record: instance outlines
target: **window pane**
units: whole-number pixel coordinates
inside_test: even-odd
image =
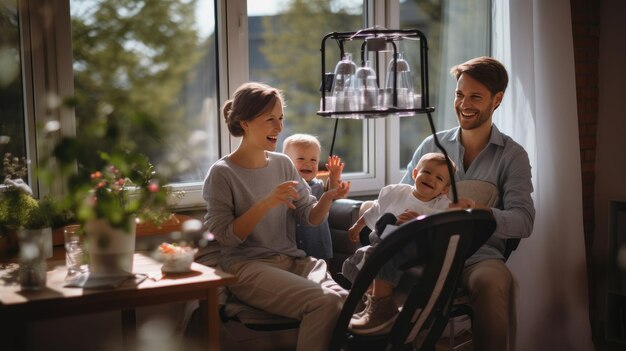
[[[93,147],[80,160],[90,168],[96,150],[109,150],[114,146],[110,143],[121,143],[128,149],[143,152],[159,167],[175,165],[177,170],[171,177],[172,182],[201,182],[209,167],[219,156],[219,129],[216,63],[215,13],[213,0],[179,1],[71,0],[74,85],[76,100],[77,133],[89,133],[94,135]],[[156,136],[150,135],[157,130],[163,131]]]
[[[1,1],[0,6],[0,120],[0,159],[6,153],[10,153],[15,157],[26,157],[25,124],[23,94],[23,85],[21,71],[20,44],[20,38],[17,7],[16,1]],[[0,164],[0,175],[5,176],[4,166]]]
[[[454,65],[465,61],[473,57],[489,55],[490,29],[490,0],[406,0],[400,2],[400,25],[402,29],[417,29],[424,33],[428,40],[429,105],[436,108],[433,117],[437,131],[450,128],[457,125],[456,119],[453,108],[454,91],[456,83],[449,73],[449,69]],[[404,168],[410,160],[414,151],[424,138],[432,133],[431,132],[426,115],[417,115],[416,117],[404,118],[400,120],[400,166]],[[409,57],[409,62],[412,66],[416,65],[416,57]]]
[[[365,27],[363,0],[262,1],[264,2],[248,0],[250,79],[264,82],[284,90],[286,101],[284,130],[280,137],[279,144],[288,136],[294,133],[308,133],[318,137],[322,145],[321,169],[325,169],[323,165],[330,151],[334,127],[336,120],[320,117],[316,113],[319,109],[320,95],[321,59],[320,50],[322,38],[327,34],[333,32],[350,32]],[[346,165],[345,172],[364,172],[368,166],[363,156],[367,149],[364,145],[367,124],[359,120],[339,120],[338,128],[333,153],[341,156]],[[337,44],[326,42],[326,71],[331,73],[340,58]],[[355,58],[361,43],[350,42],[345,47],[345,51],[352,53]]]

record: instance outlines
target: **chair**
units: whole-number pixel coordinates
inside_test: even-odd
[[[449,327],[450,325],[450,351],[458,350],[470,343],[472,339],[467,340],[455,346],[455,318],[463,316],[467,316],[471,319],[473,319],[473,311],[469,299],[469,293],[466,288],[461,287],[457,290],[450,314]],[[506,240],[504,256],[506,262],[511,254],[518,246],[521,239],[517,238],[518,239],[508,239]]]
[[[350,240],[348,234],[349,229],[358,219],[363,207],[367,203],[362,201],[347,198],[345,199],[339,199],[334,201],[329,212],[328,219],[331,234],[333,249],[333,257],[327,261],[329,270],[337,281],[337,273],[341,272],[343,262],[355,252],[361,245]]]
[[[434,350],[435,345],[447,323],[451,305],[466,259],[470,256],[491,236],[496,226],[495,220],[489,211],[482,210],[459,210],[444,212],[416,219],[399,227],[377,246],[356,278],[336,325],[329,350],[400,350],[411,344],[416,350]],[[402,310],[395,321],[390,333],[378,336],[361,336],[348,332],[348,325],[358,303],[381,267],[397,252],[413,242],[430,248],[427,255],[419,266],[404,267],[414,272],[419,270],[419,278],[414,281],[405,298]]]
[[[231,321],[242,325],[246,328],[255,331],[272,331],[294,329],[298,328],[301,321],[281,316],[275,315],[251,306],[239,300],[229,292],[226,288],[218,289],[218,294],[219,312],[222,323],[226,323]],[[216,267],[219,263],[220,251],[220,247],[217,242],[213,242],[208,246],[196,257],[195,261],[208,266]],[[186,330],[185,334],[189,337],[195,338],[203,332],[197,328],[198,308],[197,303],[189,304],[186,309],[187,321],[184,323]]]
[[[499,199],[499,191],[495,185],[485,181],[475,180],[464,180],[457,182],[457,190],[460,197],[464,197],[472,199],[477,203],[492,207],[496,206]],[[455,318],[467,315],[471,320],[473,317],[473,312],[469,302],[469,292],[464,288],[461,287],[457,290],[451,311],[449,324],[450,328],[450,350],[457,350],[472,341],[470,339],[455,346]],[[520,239],[506,239],[504,257],[507,261],[512,252],[519,246]]]
[[[230,327],[238,332],[242,331],[248,334],[254,334],[257,338],[278,336],[282,337],[293,331],[294,339],[301,321],[281,316],[274,315],[246,304],[238,300],[224,288],[220,292],[220,317],[225,326]],[[330,273],[337,279],[336,273],[340,271],[343,261],[353,253],[360,245],[354,243],[348,239],[347,231],[358,218],[362,201],[350,199],[340,199],[333,202],[328,218],[333,244],[333,257],[327,261]],[[201,263],[211,266],[217,266],[219,262],[220,247],[216,241],[210,248],[205,248],[195,260]],[[188,309],[189,321],[184,323],[187,327],[187,336],[196,337],[201,331],[197,329],[197,318],[196,305],[190,305]],[[255,345],[256,350],[261,346]]]
[[[347,231],[358,218],[360,208],[363,201],[349,199],[340,199],[333,202],[328,218],[333,244],[333,258],[327,261],[329,271],[334,278],[337,278],[336,273],[340,271],[343,261],[353,253],[359,245],[348,240],[348,236]],[[272,331],[298,328],[300,321],[293,319],[271,314],[243,303],[232,296],[228,296],[227,300],[220,310],[221,316],[223,321],[235,321],[241,323],[249,329],[260,331]]]

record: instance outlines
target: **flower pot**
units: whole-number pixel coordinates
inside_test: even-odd
[[[133,218],[129,226],[130,230],[123,228],[118,228],[112,227],[107,219],[96,219],[88,221],[85,225],[85,230],[88,254],[89,256],[89,270],[92,275],[105,276],[115,276],[132,275],[133,261],[133,257],[135,249],[136,225]]]
[[[21,289],[25,291],[30,290],[39,290],[46,286],[46,254],[45,250],[46,242],[42,230],[38,230],[23,229],[18,232],[19,244],[19,277]]]

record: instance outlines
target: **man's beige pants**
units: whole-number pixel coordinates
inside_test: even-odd
[[[502,260],[494,259],[488,259],[469,266],[464,269],[462,278],[463,286],[468,289],[470,296],[470,302],[473,312],[472,326],[474,349],[484,351],[511,351],[515,350],[516,326],[515,298],[517,286],[510,271]]]

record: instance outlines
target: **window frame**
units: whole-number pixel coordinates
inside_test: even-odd
[[[226,20],[227,41],[226,45],[228,49],[227,56],[223,57],[228,63],[227,89],[224,96],[231,96],[237,87],[248,80],[249,73],[248,50],[248,28],[247,5],[246,0],[220,0],[219,2],[224,9],[223,16]],[[381,119],[371,120],[364,120],[363,134],[364,133],[365,150],[363,154],[364,162],[368,167],[364,172],[346,173],[343,179],[351,182],[350,196],[370,195],[375,194],[385,185],[385,122]],[[364,10],[367,26],[379,25],[384,26],[386,0],[365,0],[364,5]],[[224,144],[223,155],[234,151],[239,144],[240,138],[230,136],[227,132],[227,128],[221,115],[220,123],[224,132],[221,137],[230,142]],[[394,0],[389,3],[398,3],[398,0]]]
[[[42,132],[36,126],[44,124],[50,116],[60,121],[62,135],[75,135],[75,122],[73,112],[65,108],[51,108],[51,96],[64,97],[73,95],[72,55],[71,46],[71,24],[69,14],[69,0],[64,1],[50,2],[43,0],[17,0],[20,31],[21,65],[23,83],[24,107],[24,115],[26,130],[26,150],[27,158],[32,161],[29,166],[29,180],[34,196],[40,198],[47,195],[59,194],[63,192],[60,178],[55,184],[45,184],[36,176],[36,172],[46,153],[50,152],[51,144],[54,140],[46,140]],[[48,21],[44,21],[43,15],[49,16]],[[48,24],[53,30],[44,27],[44,23]]]
[[[44,122],[49,115],[54,114],[61,122],[61,135],[76,135],[75,113],[70,109],[53,110],[47,107],[46,94],[52,93],[62,97],[73,96],[73,80],[70,7],[69,0],[51,2],[43,0],[18,0],[22,48],[22,65],[24,86],[25,116],[27,123],[27,156],[33,161],[31,167],[35,170],[46,150],[43,135],[38,135],[35,126]],[[405,165],[400,163],[399,126],[399,117],[364,120],[363,127],[364,138],[363,155],[367,169],[362,172],[345,174],[344,179],[351,181],[350,197],[375,196],[384,185],[398,182],[405,173]],[[246,0],[214,0],[217,55],[217,96],[220,104],[231,95],[238,86],[248,80],[248,25]],[[367,27],[378,26],[388,28],[399,27],[400,0],[364,0],[365,23]],[[202,197],[202,182],[173,184],[174,189],[185,191],[185,195],[172,209],[179,210],[204,207],[205,203]],[[219,152],[221,157],[235,150],[241,140],[230,135],[221,112],[217,110],[219,134]],[[60,185],[47,186],[34,176],[35,172],[29,172],[29,180],[37,197],[62,192]],[[47,30],[42,27],[41,7],[52,13],[53,30]],[[427,118],[424,114],[409,118]],[[44,46],[32,45],[40,41]]]

